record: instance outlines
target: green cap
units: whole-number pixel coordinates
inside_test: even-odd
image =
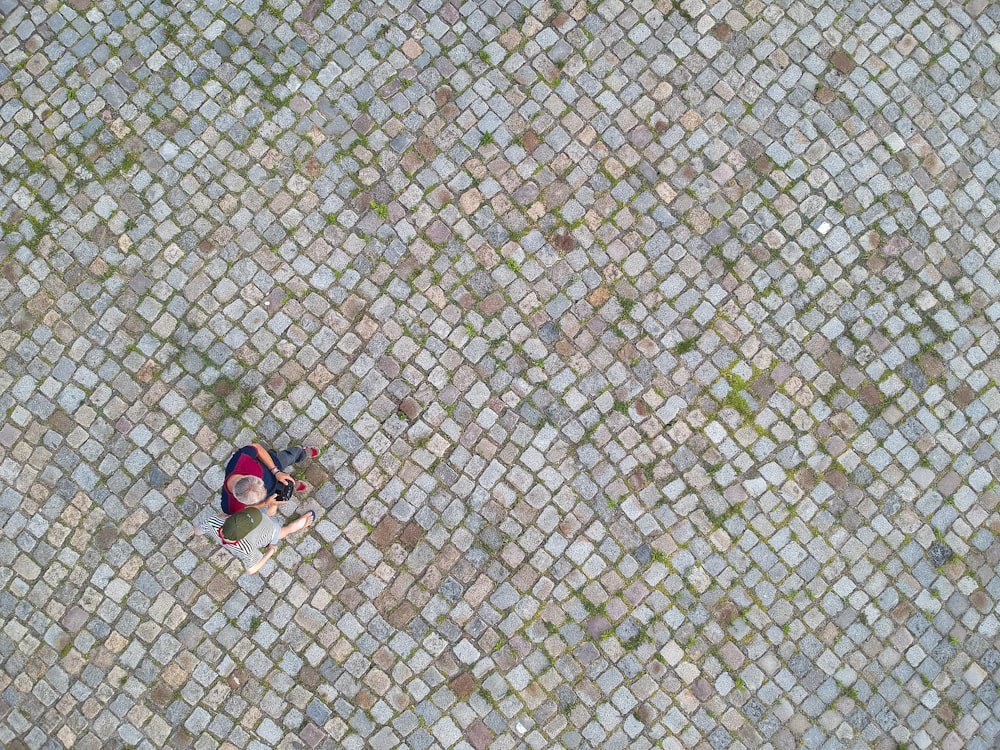
[[[263,520],[263,516],[260,510],[256,508],[249,508],[228,517],[225,521],[222,527],[222,534],[227,540],[234,541],[241,540],[261,524]]]

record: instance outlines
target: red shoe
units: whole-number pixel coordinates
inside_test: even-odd
[[[307,487],[306,483],[299,481],[296,485],[295,490],[296,492],[300,492],[305,491]]]
[[[310,446],[303,447],[303,448],[309,458],[313,459],[317,458],[320,454],[320,450],[318,448]]]

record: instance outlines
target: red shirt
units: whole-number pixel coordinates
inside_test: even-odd
[[[227,472],[223,486],[221,502],[223,512],[231,515],[249,507],[238,500],[230,491],[228,487],[228,481],[234,475],[254,476],[262,479],[265,485],[266,495],[272,494],[275,482],[272,475],[258,459],[256,449],[250,446],[246,446],[236,453],[230,461],[226,468]]]

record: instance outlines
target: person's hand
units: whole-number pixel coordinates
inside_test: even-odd
[[[274,475],[276,482],[284,484],[285,483],[293,482],[294,481],[291,475],[286,472],[282,471],[277,471]]]
[[[290,501],[284,500],[278,500],[276,494],[272,494],[263,501],[260,507],[263,507],[265,511],[269,516],[273,516],[276,514],[278,505],[285,504]]]
[[[265,549],[266,555],[272,556],[276,553],[278,549],[276,545],[270,544]]]

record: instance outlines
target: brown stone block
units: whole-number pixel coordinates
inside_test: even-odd
[[[376,696],[367,688],[363,688],[354,696],[354,703],[360,708],[365,711],[369,710],[373,707],[377,700]]]
[[[403,525],[395,518],[387,515],[375,526],[370,537],[372,543],[380,549],[384,550],[397,540]]]
[[[405,548],[412,550],[416,545],[425,535],[423,528],[415,522],[411,521],[404,527],[400,536],[400,541]]]
[[[838,71],[845,74],[849,74],[855,67],[855,62],[847,53],[841,50],[837,50],[831,57],[831,62]]]
[[[404,602],[391,612],[386,619],[394,627],[401,630],[405,629],[415,617],[417,613],[415,607],[409,602]]]
[[[409,396],[406,396],[400,403],[400,411],[411,421],[416,419],[420,412],[419,405],[416,400]]]
[[[449,683],[450,687],[460,699],[465,699],[475,691],[476,687],[476,681],[470,673],[466,672],[462,672],[451,679]]]
[[[467,738],[476,750],[486,750],[490,745],[495,734],[489,729],[481,719],[476,719],[469,727],[467,731]]]

